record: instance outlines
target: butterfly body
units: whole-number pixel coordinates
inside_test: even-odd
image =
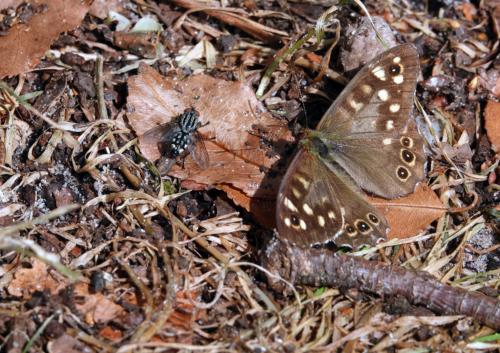
[[[300,144],[301,148],[290,164],[281,184],[278,195],[276,219],[279,235],[298,245],[322,244],[331,241],[340,246],[359,247],[363,245],[373,245],[385,237],[389,226],[383,216],[363,198],[362,189],[370,193],[387,198],[399,197],[412,191],[417,183],[423,176],[423,163],[422,142],[410,117],[418,72],[418,56],[414,47],[406,44],[388,50],[363,68],[350,82],[324,115],[316,129],[307,131]]]

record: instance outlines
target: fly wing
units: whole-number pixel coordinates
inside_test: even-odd
[[[194,141],[190,147],[188,148],[192,158],[197,164],[201,169],[207,169],[209,166],[209,155],[207,151],[206,146],[200,134],[196,132],[194,135]]]

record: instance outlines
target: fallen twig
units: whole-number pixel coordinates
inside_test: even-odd
[[[495,329],[500,329],[500,301],[478,292],[473,292],[443,284],[427,272],[406,269],[347,255],[336,254],[326,249],[300,248],[276,239],[270,243],[262,257],[262,262],[271,272],[276,273],[296,284],[319,286],[329,286],[345,288],[353,288],[382,296],[400,296],[417,305],[423,305],[437,313],[449,315],[465,315],[470,316],[482,323]],[[283,284],[274,278],[268,278],[271,285],[278,290],[282,290]]]

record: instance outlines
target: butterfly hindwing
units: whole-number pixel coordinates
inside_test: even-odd
[[[351,246],[357,248],[363,245],[374,245],[379,239],[384,239],[388,228],[385,221],[374,208],[363,199],[357,188],[348,175],[342,172],[341,168],[330,163],[327,165],[305,150],[301,150],[294,158],[289,167],[281,185],[277,201],[277,225],[279,234],[298,245],[322,244],[332,241],[339,246]]]

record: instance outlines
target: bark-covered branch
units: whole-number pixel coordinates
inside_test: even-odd
[[[262,255],[262,263],[269,270],[294,283],[315,286],[328,286],[346,288],[353,288],[382,296],[400,296],[417,305],[422,305],[439,314],[458,315],[465,315],[470,316],[482,323],[495,329],[500,329],[500,301],[478,292],[473,292],[441,283],[430,274],[422,271],[410,270],[352,256],[337,254],[325,249],[299,248],[275,239],[270,244]],[[270,278],[270,283],[275,289],[282,290],[283,282]]]

